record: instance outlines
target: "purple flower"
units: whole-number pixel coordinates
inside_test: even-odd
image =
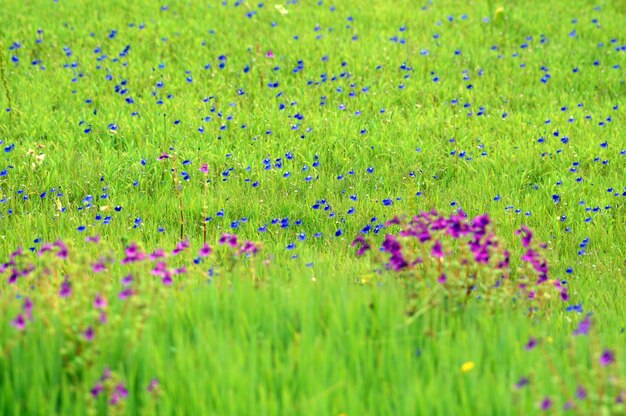
[[[130,274],[122,278],[121,282],[123,286],[127,286],[131,284],[133,280],[133,276]]]
[[[118,298],[122,300],[123,300],[127,299],[135,294],[135,292],[131,289],[133,288],[125,288],[125,289],[121,291],[118,295]]]
[[[104,388],[102,384],[101,383],[97,383],[90,391],[91,394],[93,398],[97,398],[104,390]]]
[[[170,272],[166,270],[163,275],[162,279],[162,283],[167,286],[172,285],[173,283],[173,281],[172,276]]]
[[[94,330],[91,326],[87,328],[83,333],[84,338],[89,342],[93,341],[94,337]]]
[[[591,323],[590,314],[588,314],[578,325],[578,327],[573,331],[573,335],[575,336],[580,335],[588,335],[589,332],[591,327]]]
[[[537,344],[537,339],[532,337],[531,337],[525,346],[525,350],[529,351],[535,348]]]
[[[351,246],[354,247],[359,244],[359,247],[356,254],[357,256],[361,256],[367,252],[371,247],[367,241],[362,235],[358,235],[352,243]]]
[[[93,304],[94,308],[99,309],[103,309],[107,307],[107,301],[99,292],[96,296],[96,297]]]
[[[31,299],[27,297],[25,299],[24,297],[23,307],[24,313],[27,319],[32,321],[33,319],[32,313],[33,307],[33,303]]]
[[[199,168],[199,171],[204,173],[208,174],[209,170],[208,165],[209,164],[205,163]]]
[[[150,260],[155,260],[161,258],[163,258],[167,256],[166,252],[162,249],[157,249],[149,256]]]
[[[11,325],[13,326],[20,331],[24,330],[26,326],[26,321],[23,315],[19,314],[12,322],[11,320]]]
[[[520,229],[516,231],[516,235],[520,235],[523,234],[522,239],[522,243],[523,247],[527,248],[529,247],[533,237],[532,231],[525,225],[522,225]]]
[[[159,161],[166,160],[164,159],[169,159],[170,156],[167,153],[163,152],[162,153],[158,158]]]
[[[441,242],[438,239],[434,244],[432,248],[431,252],[434,257],[442,258],[444,257],[444,253],[443,251]]]
[[[218,243],[222,245],[227,244],[231,247],[235,248],[236,246],[237,248],[237,236],[233,234],[233,235],[224,233],[226,234],[222,234],[221,238],[219,239]]]
[[[38,253],[38,256],[40,256],[46,252],[52,251],[52,250],[54,247],[54,245],[50,243],[46,243],[42,245]]]
[[[94,273],[98,273],[102,272],[106,270],[106,266],[103,260],[100,260],[92,265],[92,269]]]
[[[67,279],[62,282],[59,294],[60,297],[65,298],[69,297],[72,293],[71,286],[70,282]]]
[[[61,240],[57,240],[53,245],[58,249],[57,256],[58,257],[63,259],[67,259],[68,255],[68,251],[67,247]]]
[[[200,248],[199,252],[199,256],[202,257],[206,257],[210,255],[212,251],[211,247],[207,244],[205,244]]]
[[[125,257],[121,260],[121,264],[127,264],[144,260],[147,255],[139,250],[137,245],[133,241],[125,250]]]
[[[587,390],[582,386],[578,386],[576,390],[576,396],[579,400],[583,400],[587,398]]]
[[[614,363],[615,361],[615,356],[614,352],[608,349],[605,349],[601,355],[599,361],[602,366],[608,366]]]
[[[549,397],[545,397],[541,402],[540,405],[540,409],[544,411],[545,411],[549,410],[552,406],[552,401]]]
[[[157,379],[155,378],[153,378],[147,388],[148,393],[149,392],[153,392],[158,387],[159,383]]]
[[[258,252],[260,247],[256,244],[250,241],[246,241],[243,246],[241,250],[245,253],[249,253],[253,255],[254,255]]]
[[[515,388],[520,389],[530,383],[530,381],[527,377],[523,377],[519,379],[519,381],[515,384]]]
[[[128,396],[128,392],[123,383],[118,383],[116,387],[115,388],[114,392],[118,393],[120,396],[124,398]]]
[[[178,243],[172,252],[172,255],[176,255],[179,254],[189,247],[190,245],[188,240],[186,240]]]
[[[19,271],[15,268],[11,268],[11,273],[8,280],[8,284],[15,284],[20,275]]]
[[[443,273],[439,276],[438,280],[438,283],[443,284],[445,284],[447,281],[447,277],[445,273]]]
[[[87,242],[91,242],[96,244],[100,242],[100,236],[98,235],[96,235],[92,237],[87,236],[85,240]]]

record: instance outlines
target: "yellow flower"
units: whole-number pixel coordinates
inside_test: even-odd
[[[464,373],[471,371],[475,366],[475,363],[472,361],[466,361],[468,362],[463,363],[461,367],[461,371]]]

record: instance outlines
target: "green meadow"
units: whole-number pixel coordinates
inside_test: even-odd
[[[626,326],[624,270],[626,266],[626,2],[619,0],[490,1],[245,1],[4,0],[0,6],[0,415],[518,415],[541,414],[616,415],[626,413]],[[481,262],[470,242],[441,234],[444,254],[436,254],[436,225],[429,241],[406,240],[400,251],[409,264],[397,264],[390,244],[400,233],[392,218],[408,219],[433,209],[450,220],[463,211],[476,244],[489,246],[490,260]],[[485,213],[498,244],[488,245],[475,222]],[[510,254],[510,274],[494,262],[505,246]],[[549,280],[533,290],[544,257]],[[356,236],[366,238],[372,249],[360,256]],[[532,246],[522,241],[522,225],[532,230]]]

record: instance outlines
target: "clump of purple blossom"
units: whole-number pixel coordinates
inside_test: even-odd
[[[503,242],[498,237],[488,215],[480,215],[471,219],[461,210],[447,217],[433,210],[423,212],[409,219],[397,217],[385,223],[389,230],[377,251],[372,249],[375,245],[359,234],[351,245],[357,248],[357,257],[373,251],[373,258],[388,270],[399,273],[422,289],[439,285],[445,293],[459,300],[474,298],[523,299],[534,304],[547,302],[556,293],[564,302],[570,298],[567,289],[559,279],[549,279],[547,261],[541,252],[546,246],[536,242],[530,229],[523,225],[518,231],[524,251],[520,254],[521,266],[516,270],[511,269],[511,250],[505,248]]]

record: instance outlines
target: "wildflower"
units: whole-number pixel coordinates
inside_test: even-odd
[[[33,305],[32,301],[30,298],[26,297],[25,299],[24,297],[23,307],[24,313],[27,319],[32,321],[33,319],[32,313]]]
[[[205,163],[199,168],[199,171],[204,173],[207,174],[208,174],[209,170],[208,165],[209,164]]]
[[[268,50],[265,55],[266,59],[267,58],[273,59],[275,56],[272,50]]]
[[[443,273],[439,276],[438,281],[438,283],[443,284],[445,284],[447,281],[447,275],[444,273]]]
[[[242,248],[242,252],[247,253],[249,253],[253,255],[257,253],[259,251],[260,247],[260,246],[250,241],[246,241],[243,246]]]
[[[67,246],[60,240],[58,240],[52,245],[58,249],[58,251],[56,255],[60,258],[65,259],[68,257],[68,251]]]
[[[101,383],[97,383],[90,391],[91,395],[93,398],[97,398],[104,390],[104,388],[102,384]]]
[[[96,244],[100,242],[100,236],[98,235],[96,235],[92,237],[87,236],[85,240],[87,242],[89,242],[96,243]]]
[[[531,337],[525,346],[525,350],[529,351],[535,348],[537,344],[537,339]]]
[[[577,328],[573,331],[573,335],[575,336],[580,335],[588,335],[589,331],[591,327],[591,323],[590,314],[586,314],[588,315],[579,323]]]
[[[540,405],[540,409],[544,411],[545,411],[549,410],[552,406],[552,401],[549,397],[545,397],[541,402]]]
[[[237,247],[237,236],[233,234],[228,234],[224,233],[220,238],[218,242],[220,245],[228,244],[229,246],[234,248]]]
[[[118,295],[118,298],[122,300],[123,300],[127,299],[135,294],[135,292],[130,288],[125,288],[125,289],[121,291]]]
[[[136,243],[132,242],[125,250],[125,257],[121,260],[121,264],[127,264],[140,261],[146,259],[146,254],[140,251]]]
[[[578,386],[576,390],[576,397],[581,400],[583,400],[587,398],[587,390],[582,386]]]
[[[199,251],[199,256],[204,257],[206,257],[210,255],[212,251],[211,247],[207,244],[204,244]]]
[[[170,158],[169,154],[168,154],[164,152],[162,152],[162,153],[158,158],[159,161],[166,160],[164,159],[168,159]]]
[[[90,342],[93,341],[94,337],[94,331],[93,327],[89,326],[83,333],[83,335],[86,340]]]
[[[186,240],[178,243],[172,252],[172,255],[176,255],[182,252],[190,246],[189,242],[190,241]]]
[[[153,378],[147,388],[148,393],[149,392],[153,392],[158,387],[159,383],[157,379],[155,378]]]
[[[526,377],[521,377],[515,385],[516,389],[520,389],[530,383],[530,380]]]
[[[11,320],[11,325],[13,326],[20,331],[24,330],[26,325],[26,321],[23,315],[19,314],[12,322]]]
[[[602,366],[607,366],[613,364],[615,361],[615,356],[614,352],[608,349],[605,349],[601,355],[599,361]]]
[[[431,252],[434,257],[442,258],[445,256],[444,255],[441,242],[437,240],[434,244]]]
[[[122,278],[121,282],[123,286],[127,286],[131,284],[133,279],[132,275],[128,275]]]
[[[475,363],[471,361],[466,361],[468,362],[463,363],[461,367],[461,371],[464,373],[466,373],[470,371],[475,367]]]
[[[357,245],[358,244],[359,245],[359,249],[358,249],[356,254],[357,256],[361,256],[371,248],[367,241],[363,236],[359,235],[358,235],[352,243],[351,246],[353,247]]]
[[[99,309],[103,309],[107,307],[107,301],[99,292],[96,296],[96,297],[93,304],[94,308]]]
[[[67,279],[62,282],[61,287],[59,292],[59,296],[63,298],[66,298],[70,296],[72,292],[70,283]]]

